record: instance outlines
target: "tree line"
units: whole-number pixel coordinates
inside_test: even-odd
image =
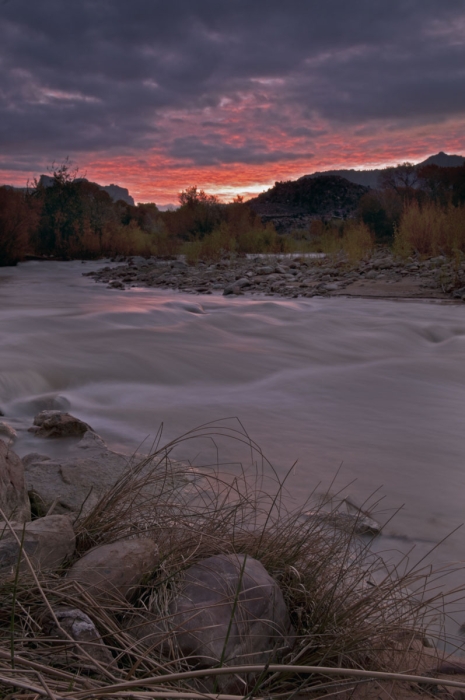
[[[23,191],[0,186],[0,265],[11,265],[30,256],[41,256],[64,260],[134,255],[150,255],[169,256],[184,252],[188,259],[212,258],[231,253],[277,253],[297,250],[305,241],[311,245],[314,234],[322,228],[311,224],[306,235],[278,234],[271,224],[265,224],[240,197],[229,204],[223,204],[215,197],[193,186],[179,194],[179,208],[173,211],[160,211],[154,203],[131,205],[121,200],[114,202],[109,195],[94,183],[78,178],[66,163],[53,170],[52,185],[48,187],[39,180]],[[379,187],[364,194],[360,199],[355,220],[365,227],[375,242],[393,244],[397,233],[405,229],[408,211],[411,222],[421,215],[425,221],[440,220],[443,229],[449,219],[454,222],[454,241],[447,246],[458,246],[465,253],[465,169],[430,165],[419,168],[407,162],[393,168],[387,168],[380,177]],[[434,234],[437,240],[447,240],[444,235]],[[429,235],[427,230],[422,236],[423,243]],[[344,228],[333,229],[343,233]]]
[[[272,227],[263,225],[258,217],[238,198],[231,204],[222,204],[217,197],[207,194],[193,185],[179,194],[179,208],[173,211],[160,211],[154,203],[131,205],[122,200],[114,202],[108,193],[95,184],[79,177],[65,164],[53,170],[51,184],[43,184],[41,180],[35,180],[32,186],[23,191],[4,186],[0,188],[0,265],[12,265],[28,256],[41,256],[64,260],[83,258],[89,259],[117,255],[175,255],[188,246],[202,252],[205,239],[212,237],[228,250],[240,253],[253,252],[263,248],[279,252],[280,240]]]

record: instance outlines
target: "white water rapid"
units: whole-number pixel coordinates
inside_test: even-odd
[[[288,484],[290,496],[301,501],[321,482],[320,492],[328,486],[342,463],[334,490],[355,479],[347,491],[359,503],[380,486],[385,511],[404,506],[375,545],[380,549],[394,548],[406,551],[415,545],[414,559],[421,556],[465,519],[465,305],[343,298],[298,300],[258,297],[195,296],[151,289],[111,290],[80,274],[103,264],[29,262],[14,268],[0,268],[0,406],[5,420],[19,430],[18,453],[57,449],[26,432],[37,412],[44,407],[62,407],[89,423],[114,448],[130,451],[152,440],[160,424],[164,423],[164,440],[169,440],[202,423],[236,415],[282,475],[298,460]],[[452,535],[428,560],[437,564],[465,559],[465,529]],[[186,446],[183,456],[201,464],[206,454],[192,454]],[[452,583],[465,583],[465,572],[454,574]]]

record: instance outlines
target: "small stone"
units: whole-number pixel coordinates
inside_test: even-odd
[[[47,636],[54,637],[68,641],[71,647],[71,651],[78,657],[83,665],[92,666],[92,659],[105,666],[109,665],[114,661],[111,652],[104,643],[95,625],[88,615],[78,608],[69,608],[62,605],[53,609],[54,616],[58,622],[57,624],[49,612],[42,620],[42,629]],[[76,644],[71,643],[72,639]]]
[[[247,287],[251,285],[250,280],[244,277],[237,279],[234,283],[234,285],[240,288]]]
[[[381,532],[381,526],[373,519],[361,513],[354,514],[350,513],[346,513],[338,511],[328,512],[319,510],[315,511],[307,511],[304,515],[308,518],[322,525],[327,525],[333,528],[360,535],[375,536]]]
[[[84,422],[66,412],[55,410],[43,410],[34,419],[34,429],[30,432],[34,432],[36,436],[45,437],[82,437],[88,431],[92,431],[92,428]]]

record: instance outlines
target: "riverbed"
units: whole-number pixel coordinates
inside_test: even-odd
[[[43,442],[26,431],[41,408],[64,408],[90,424],[112,448],[128,452],[149,447],[163,424],[162,443],[202,424],[225,418],[230,426],[243,427],[260,446],[282,478],[292,468],[287,484],[289,502],[302,503],[311,492],[337,491],[348,483],[345,493],[360,506],[376,489],[383,498],[378,508],[381,521],[400,508],[377,542],[377,549],[407,552],[415,547],[411,560],[419,559],[465,520],[465,306],[431,302],[344,298],[283,299],[257,296],[222,297],[221,293],[203,296],[164,290],[135,288],[121,291],[107,288],[82,275],[103,265],[99,263],[29,261],[14,268],[0,268],[0,408],[19,435],[15,448],[21,454],[58,450],[57,443]],[[462,528],[426,560],[436,565],[465,560],[465,533]],[[175,456],[200,466],[217,458],[210,441],[180,447]],[[249,458],[234,442],[221,443],[223,470]],[[465,584],[465,573],[454,573],[450,583]],[[457,624],[465,621],[458,613]]]

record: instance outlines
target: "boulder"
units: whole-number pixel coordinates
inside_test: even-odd
[[[116,598],[130,597],[131,591],[141,582],[142,578],[158,564],[158,548],[155,542],[147,537],[139,539],[123,539],[110,544],[98,546],[90,550],[71,567],[67,573],[69,579],[76,581],[94,597],[104,603]]]
[[[42,410],[34,419],[34,426],[30,428],[30,432],[34,432],[36,436],[45,437],[82,437],[86,431],[92,431],[92,428],[84,422],[66,412],[55,410]]]
[[[231,283],[224,288],[223,295],[225,296],[235,294],[239,294],[243,288],[251,286],[250,280],[246,278],[241,278]]]
[[[49,612],[42,620],[42,630],[48,637],[61,639],[69,641],[70,649],[65,650],[65,654],[70,651],[78,657],[81,666],[94,667],[92,659],[106,667],[113,662],[113,657],[110,651],[103,641],[95,625],[88,615],[79,609],[62,606],[52,609],[58,624]],[[73,644],[71,640],[77,643]]]
[[[60,460],[50,459],[45,460],[43,455],[28,454],[25,466],[25,477],[28,490],[39,497],[47,510],[56,501],[55,512],[61,513],[80,512],[85,515],[93,508],[103,494],[112,486],[128,467],[128,458],[121,454],[110,451],[104,441],[95,432],[87,431],[79,442],[68,451],[66,457]]]
[[[174,643],[180,655],[188,659],[196,666],[211,667],[218,665],[263,664],[280,659],[283,653],[291,648],[294,640],[292,626],[281,590],[259,561],[244,555],[217,555],[204,560],[190,567],[186,572],[182,590],[170,605],[171,618],[169,623]],[[229,676],[218,676],[218,686],[221,692],[245,692],[253,681],[253,677],[240,679]]]
[[[24,468],[20,458],[4,441],[0,439],[0,507],[6,517],[20,522],[30,520],[30,506],[25,481]]]
[[[61,515],[52,515],[24,524],[14,522],[10,524],[16,535],[16,538],[7,523],[0,523],[0,573],[7,576],[14,575],[20,554],[20,544],[22,541],[22,549],[27,555],[35,570],[51,570],[59,568],[62,563],[73,554],[75,546],[75,537],[72,525],[68,517]],[[20,565],[20,571],[29,572],[29,567],[23,556]]]

